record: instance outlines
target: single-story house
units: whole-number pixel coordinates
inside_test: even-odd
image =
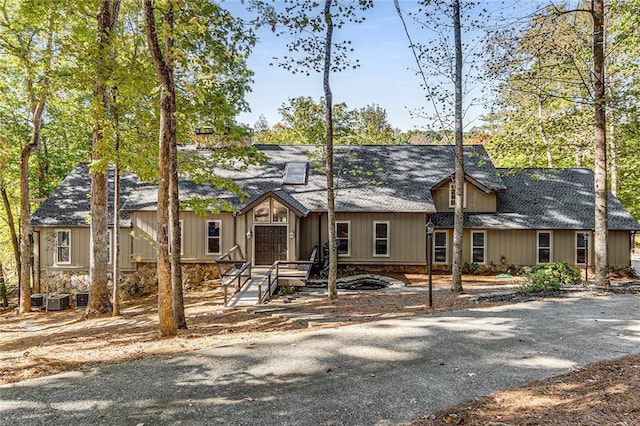
[[[433,259],[436,269],[449,270],[452,262],[454,147],[440,145],[378,145],[336,147],[336,223],[339,263],[345,265],[403,267],[426,265],[426,224],[430,219],[436,226],[433,242]],[[317,165],[322,159],[322,150],[313,146],[258,145],[257,149],[267,157],[264,164],[232,169],[210,166],[217,175],[233,179],[246,193],[245,197],[185,179],[180,184],[181,200],[212,197],[225,201],[229,208],[224,211],[200,215],[190,210],[181,211],[182,255],[186,280],[204,279],[212,274],[215,259],[237,244],[252,265],[269,265],[278,260],[306,260],[314,247],[327,242],[326,176]],[[587,250],[594,226],[594,175],[589,169],[496,169],[482,145],[465,146],[465,164],[463,262],[499,267],[511,265],[516,267],[561,261],[577,266],[593,262],[592,250]],[[40,206],[33,215],[36,276],[46,293],[87,286],[89,264],[90,180],[86,165],[79,165]],[[155,269],[156,205],[157,185],[142,182],[132,174],[122,177],[122,213],[117,228],[120,238],[120,263],[123,275],[152,280]],[[609,193],[609,264],[619,269],[629,266],[633,234],[640,229],[640,224],[613,195]],[[206,157],[207,150],[184,147]]]

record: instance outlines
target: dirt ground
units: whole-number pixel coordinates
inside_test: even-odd
[[[458,295],[449,291],[449,276],[434,276],[433,309],[429,309],[425,275],[417,274],[395,274],[408,285],[401,290],[347,292],[341,293],[336,301],[330,301],[318,291],[303,291],[290,296],[275,297],[270,303],[259,308],[228,310],[222,306],[222,290],[214,285],[189,289],[184,295],[188,330],[181,330],[176,338],[159,340],[155,295],[122,301],[120,317],[103,316],[89,320],[82,320],[83,309],[72,309],[54,312],[38,311],[18,316],[14,310],[0,313],[0,385],[69,370],[82,370],[92,365],[195,350],[247,339],[255,339],[266,333],[296,332],[325,327],[336,327],[381,319],[510,303],[514,301],[500,298],[472,300],[474,295],[501,292],[517,284],[517,279],[498,279],[494,277],[464,276],[464,294]],[[414,425],[458,424],[481,425],[613,424],[622,425],[640,424],[640,355],[594,365],[545,381],[514,390],[502,392],[433,414],[428,413]],[[597,292],[590,291],[589,295],[598,296]]]

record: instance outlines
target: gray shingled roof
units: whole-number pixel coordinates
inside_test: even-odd
[[[506,192],[499,193],[497,201],[498,209],[497,213],[465,213],[464,226],[468,228],[538,229],[594,229],[594,175],[590,170],[580,168],[558,169],[538,169],[497,169],[506,187]],[[616,197],[609,193],[608,201],[609,217],[609,228],[613,230],[640,230],[640,224],[624,207]],[[439,213],[432,218],[437,227],[453,227],[453,213]]]
[[[32,215],[32,225],[57,227],[64,226],[88,226],[90,214],[90,188],[91,182],[87,164],[80,164],[72,171],[54,191],[38,208]],[[129,193],[141,183],[132,175],[126,175],[121,180],[121,198],[120,205],[122,206]],[[108,170],[109,189],[108,200],[108,225],[113,226],[113,170]],[[129,212],[121,212],[120,227],[131,227],[131,220]]]
[[[593,174],[587,169],[527,169],[523,170],[495,169],[487,154],[482,146],[465,147],[465,168],[468,175],[489,190],[498,192],[498,213],[465,214],[465,228],[593,229]],[[336,147],[336,163],[337,211],[420,212],[433,213],[435,209],[430,190],[454,173],[453,148],[448,146],[418,145],[356,146]],[[266,155],[267,161],[263,166],[252,166],[244,170],[212,169],[218,176],[233,178],[249,196],[243,199],[227,191],[223,191],[187,180],[181,181],[180,188],[181,199],[215,197],[226,200],[241,211],[265,194],[271,193],[303,214],[326,210],[326,176],[311,164],[307,185],[284,185],[282,180],[285,164],[292,161],[321,161],[316,146],[282,146],[264,145],[257,148]],[[85,164],[75,169],[33,215],[33,226],[88,226],[90,179]],[[157,185],[140,182],[133,174],[123,177],[123,208],[125,212],[121,221],[122,226],[130,226],[130,210],[156,210]],[[640,230],[640,226],[615,197],[609,196],[610,229]],[[451,213],[438,213],[433,217],[439,227],[452,227],[453,218]]]
[[[431,188],[454,173],[453,150],[451,146],[416,145],[366,146],[341,146],[335,148],[336,204],[336,211],[376,211],[435,212],[435,207],[431,195]],[[326,176],[311,163],[309,170],[309,176],[307,185],[284,185],[283,178],[285,164],[289,162],[321,161],[321,153],[316,146],[284,145],[258,145],[258,149],[267,157],[266,163],[260,166],[252,166],[245,170],[213,169],[218,176],[231,178],[242,186],[249,196],[242,200],[228,192],[218,190],[186,180],[181,181],[180,192],[182,199],[212,196],[229,201],[240,210],[267,192],[273,192],[301,212],[326,211]],[[503,190],[504,186],[486,152],[482,146],[472,146],[465,149],[466,170],[469,175],[491,190]],[[146,186],[135,191],[124,206],[129,210],[155,209],[156,187]]]

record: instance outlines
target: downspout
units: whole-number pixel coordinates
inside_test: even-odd
[[[323,254],[322,237],[322,212],[318,213],[318,251],[319,255],[318,258],[320,262],[321,266],[322,265],[323,257],[322,259]]]
[[[237,244],[237,212],[235,212],[232,214],[233,218],[233,242],[232,246],[238,245]]]
[[[246,258],[253,264],[255,264],[255,260],[253,257],[253,253],[251,239],[249,238],[249,234],[251,230],[249,227],[248,218],[249,214],[244,214],[245,230],[245,234],[244,238],[246,251]]]

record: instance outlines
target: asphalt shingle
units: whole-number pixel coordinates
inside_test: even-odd
[[[531,169],[497,169],[506,187],[506,191],[497,194],[497,213],[465,213],[464,226],[468,228],[527,229],[594,229],[594,176],[591,170],[580,168],[556,169],[535,168]],[[608,199],[609,219],[609,230],[640,230],[640,224],[624,207],[616,197],[609,193]],[[453,217],[452,213],[439,213],[432,219],[438,227],[453,227]]]
[[[341,146],[335,148],[336,210],[344,212],[370,211],[375,212],[413,212],[436,213],[431,190],[454,174],[454,148],[446,145],[371,145],[367,146]],[[527,169],[523,170],[495,169],[483,146],[467,146],[465,150],[465,172],[474,180],[497,194],[498,211],[494,213],[465,214],[465,228],[593,229],[593,174],[587,169]],[[233,180],[243,189],[244,197],[184,178],[180,183],[180,198],[184,201],[192,198],[222,200],[240,211],[270,192],[304,215],[313,211],[326,211],[326,176],[322,170],[323,150],[314,146],[299,146],[260,145],[256,148],[265,155],[267,161],[263,165],[232,169],[211,166],[210,174]],[[86,165],[79,165],[33,214],[33,226],[87,226],[90,209],[89,197],[90,181]],[[143,182],[130,173],[122,179],[122,226],[131,226],[130,215],[131,210],[156,210],[157,185]],[[615,197],[609,196],[610,229],[640,230],[640,226]],[[286,185],[282,180],[287,162],[310,162],[307,185]],[[432,218],[439,227],[453,226],[453,214],[439,213]],[[197,154],[206,157],[207,150]]]

